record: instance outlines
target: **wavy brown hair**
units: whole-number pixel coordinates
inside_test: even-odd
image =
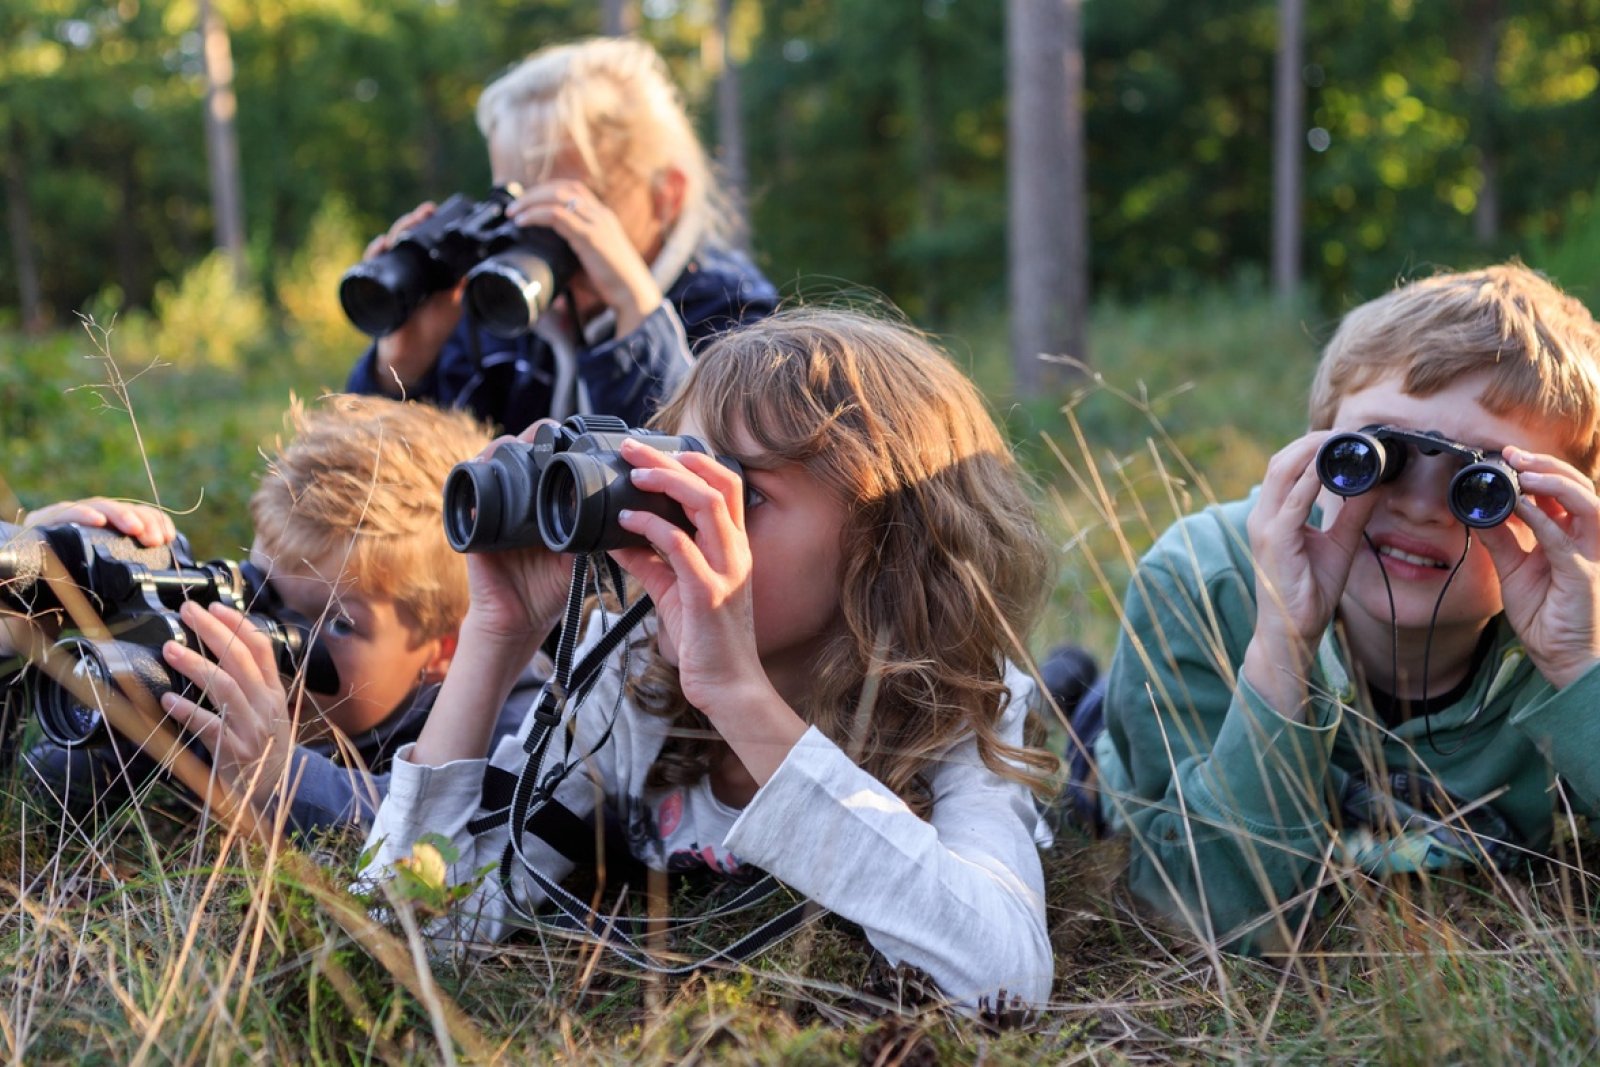
[[[974,386],[927,337],[905,325],[850,311],[799,308],[725,334],[709,347],[655,422],[670,432],[693,410],[713,448],[724,454],[741,429],[761,451],[735,457],[756,469],[798,464],[844,501],[838,626],[815,663],[816,684],[797,711],[923,816],[932,808],[925,772],[953,745],[970,734],[986,767],[1044,794],[1059,761],[1044,749],[1012,746],[999,739],[997,725],[1010,697],[1004,678],[1007,654],[1017,654],[1049,589],[1049,552],[1021,473]],[[639,707],[673,719],[679,728],[652,773],[656,783],[688,783],[706,774],[720,750],[706,720],[684,700],[673,668],[656,658],[632,687]]]

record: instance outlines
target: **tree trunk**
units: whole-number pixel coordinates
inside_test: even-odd
[[[1274,291],[1280,303],[1287,305],[1293,301],[1300,286],[1302,247],[1302,163],[1304,119],[1303,34],[1304,0],[1279,0],[1279,37],[1276,67],[1272,244],[1272,272]]]
[[[1008,74],[1010,101],[1008,118],[1009,262],[1012,352],[1019,392],[1056,391],[1074,372],[1058,359],[1040,360],[1041,354],[1087,362],[1088,247],[1082,94],[1083,73],[1080,26],[1081,0],[1008,0]]]
[[[636,6],[629,0],[601,0],[602,18],[602,33],[608,36],[623,36],[636,32],[638,28],[638,14]]]
[[[939,82],[940,75],[937,54],[924,20],[916,37],[916,62],[913,69],[910,101],[914,122],[914,144],[917,197],[920,228],[924,233],[939,234],[946,223],[943,201],[941,177],[944,173],[941,157],[940,134],[934,88]],[[932,322],[942,320],[946,310],[943,297],[948,290],[946,282],[939,277],[955,264],[935,261],[934,269],[922,271],[923,315]]]
[[[17,279],[19,307],[22,327],[30,336],[42,333],[45,326],[40,277],[34,253],[32,234],[32,212],[27,186],[22,133],[14,126],[7,134],[4,175],[8,230],[12,249],[12,257]]]
[[[216,245],[228,254],[237,284],[243,285],[248,280],[239,156],[234,122],[237,108],[233,87],[233,66],[230,40],[226,24],[208,0],[199,0],[199,18],[206,89],[204,103],[207,152],[210,174]]]
[[[729,196],[742,210],[746,203],[747,181],[742,123],[742,108],[738,66],[732,49],[730,29],[731,0],[716,0],[716,31],[719,36],[721,68],[717,84],[718,157],[724,186]]]
[[[1500,40],[1501,0],[1477,0],[1471,6],[1471,64],[1468,78],[1471,101],[1469,116],[1471,139],[1479,154],[1479,168],[1482,180],[1474,210],[1474,234],[1480,244],[1491,245],[1500,237],[1498,86],[1495,69]]]

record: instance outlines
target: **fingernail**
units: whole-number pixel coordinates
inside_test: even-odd
[[[169,691],[160,697],[160,703],[164,710],[170,712],[176,705],[178,699],[175,693]]]
[[[621,523],[629,521],[634,514],[633,509],[621,509],[618,513],[618,521]]]
[[[634,483],[639,484],[647,483],[650,477],[655,472],[648,468],[634,468],[630,470],[630,478]]]

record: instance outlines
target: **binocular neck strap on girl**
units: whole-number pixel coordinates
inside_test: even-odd
[[[569,773],[610,740],[615,713],[594,748],[575,759],[563,758],[541,776],[549,745],[570,703],[579,714],[607,659],[654,607],[645,594],[632,602],[576,665],[572,665],[591,568],[594,572],[596,591],[600,593],[602,565],[621,601],[624,576],[611,557],[596,552],[594,564],[586,554],[576,557],[551,681],[545,685],[534,711],[534,724],[524,742],[525,761],[518,776],[499,771],[486,776],[483,807],[488,813],[467,826],[476,835],[509,822],[511,829],[497,872],[507,904],[527,923],[563,933],[605,933],[608,946],[622,958],[644,970],[665,974],[688,974],[714,962],[739,962],[750,958],[824,912],[803,899],[725,947],[698,960],[668,963],[660,960],[645,946],[646,937],[663,929],[662,920],[602,916],[546,875],[524,854],[524,836],[532,832],[576,864],[595,860],[594,826],[557,801],[554,794]],[[704,924],[751,908],[781,888],[777,880],[767,875],[711,910],[698,915],[665,921],[666,927]],[[518,864],[556,910],[548,915],[524,904],[516,892],[513,875]]]

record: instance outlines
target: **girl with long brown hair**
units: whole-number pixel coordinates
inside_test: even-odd
[[[632,854],[657,870],[709,869],[736,877],[759,868],[860,926],[877,951],[926,970],[952,998],[969,1003],[1000,988],[1037,1002],[1047,997],[1052,974],[1033,793],[1047,789],[1057,761],[1023,740],[1035,684],[1013,663],[1048,587],[1048,552],[1017,467],[973,386],[925,336],[905,326],[849,311],[807,310],[784,313],[718,339],[655,421],[660,429],[696,437],[743,466],[743,478],[708,455],[660,452],[638,439],[621,447],[635,486],[681,504],[693,531],[641,510],[623,513],[618,523],[650,544],[611,553],[655,603],[654,626],[620,669],[607,670],[574,723],[573,753],[591,752],[587,775],[570,775],[555,797],[581,816],[603,802],[626,828]],[[397,762],[396,780],[373,831],[379,868],[407,855],[420,834],[441,833],[462,851],[455,870],[465,877],[506,848],[506,830],[472,836],[466,826],[481,817],[487,729],[514,678],[558,619],[567,566],[544,548],[473,556],[473,600],[455,664],[421,740]],[[496,937],[509,926],[505,887],[492,878],[470,898],[483,933]],[[554,880],[572,866],[542,841],[527,840],[524,853]],[[509,739],[488,762],[507,771],[519,767],[523,748]]]

